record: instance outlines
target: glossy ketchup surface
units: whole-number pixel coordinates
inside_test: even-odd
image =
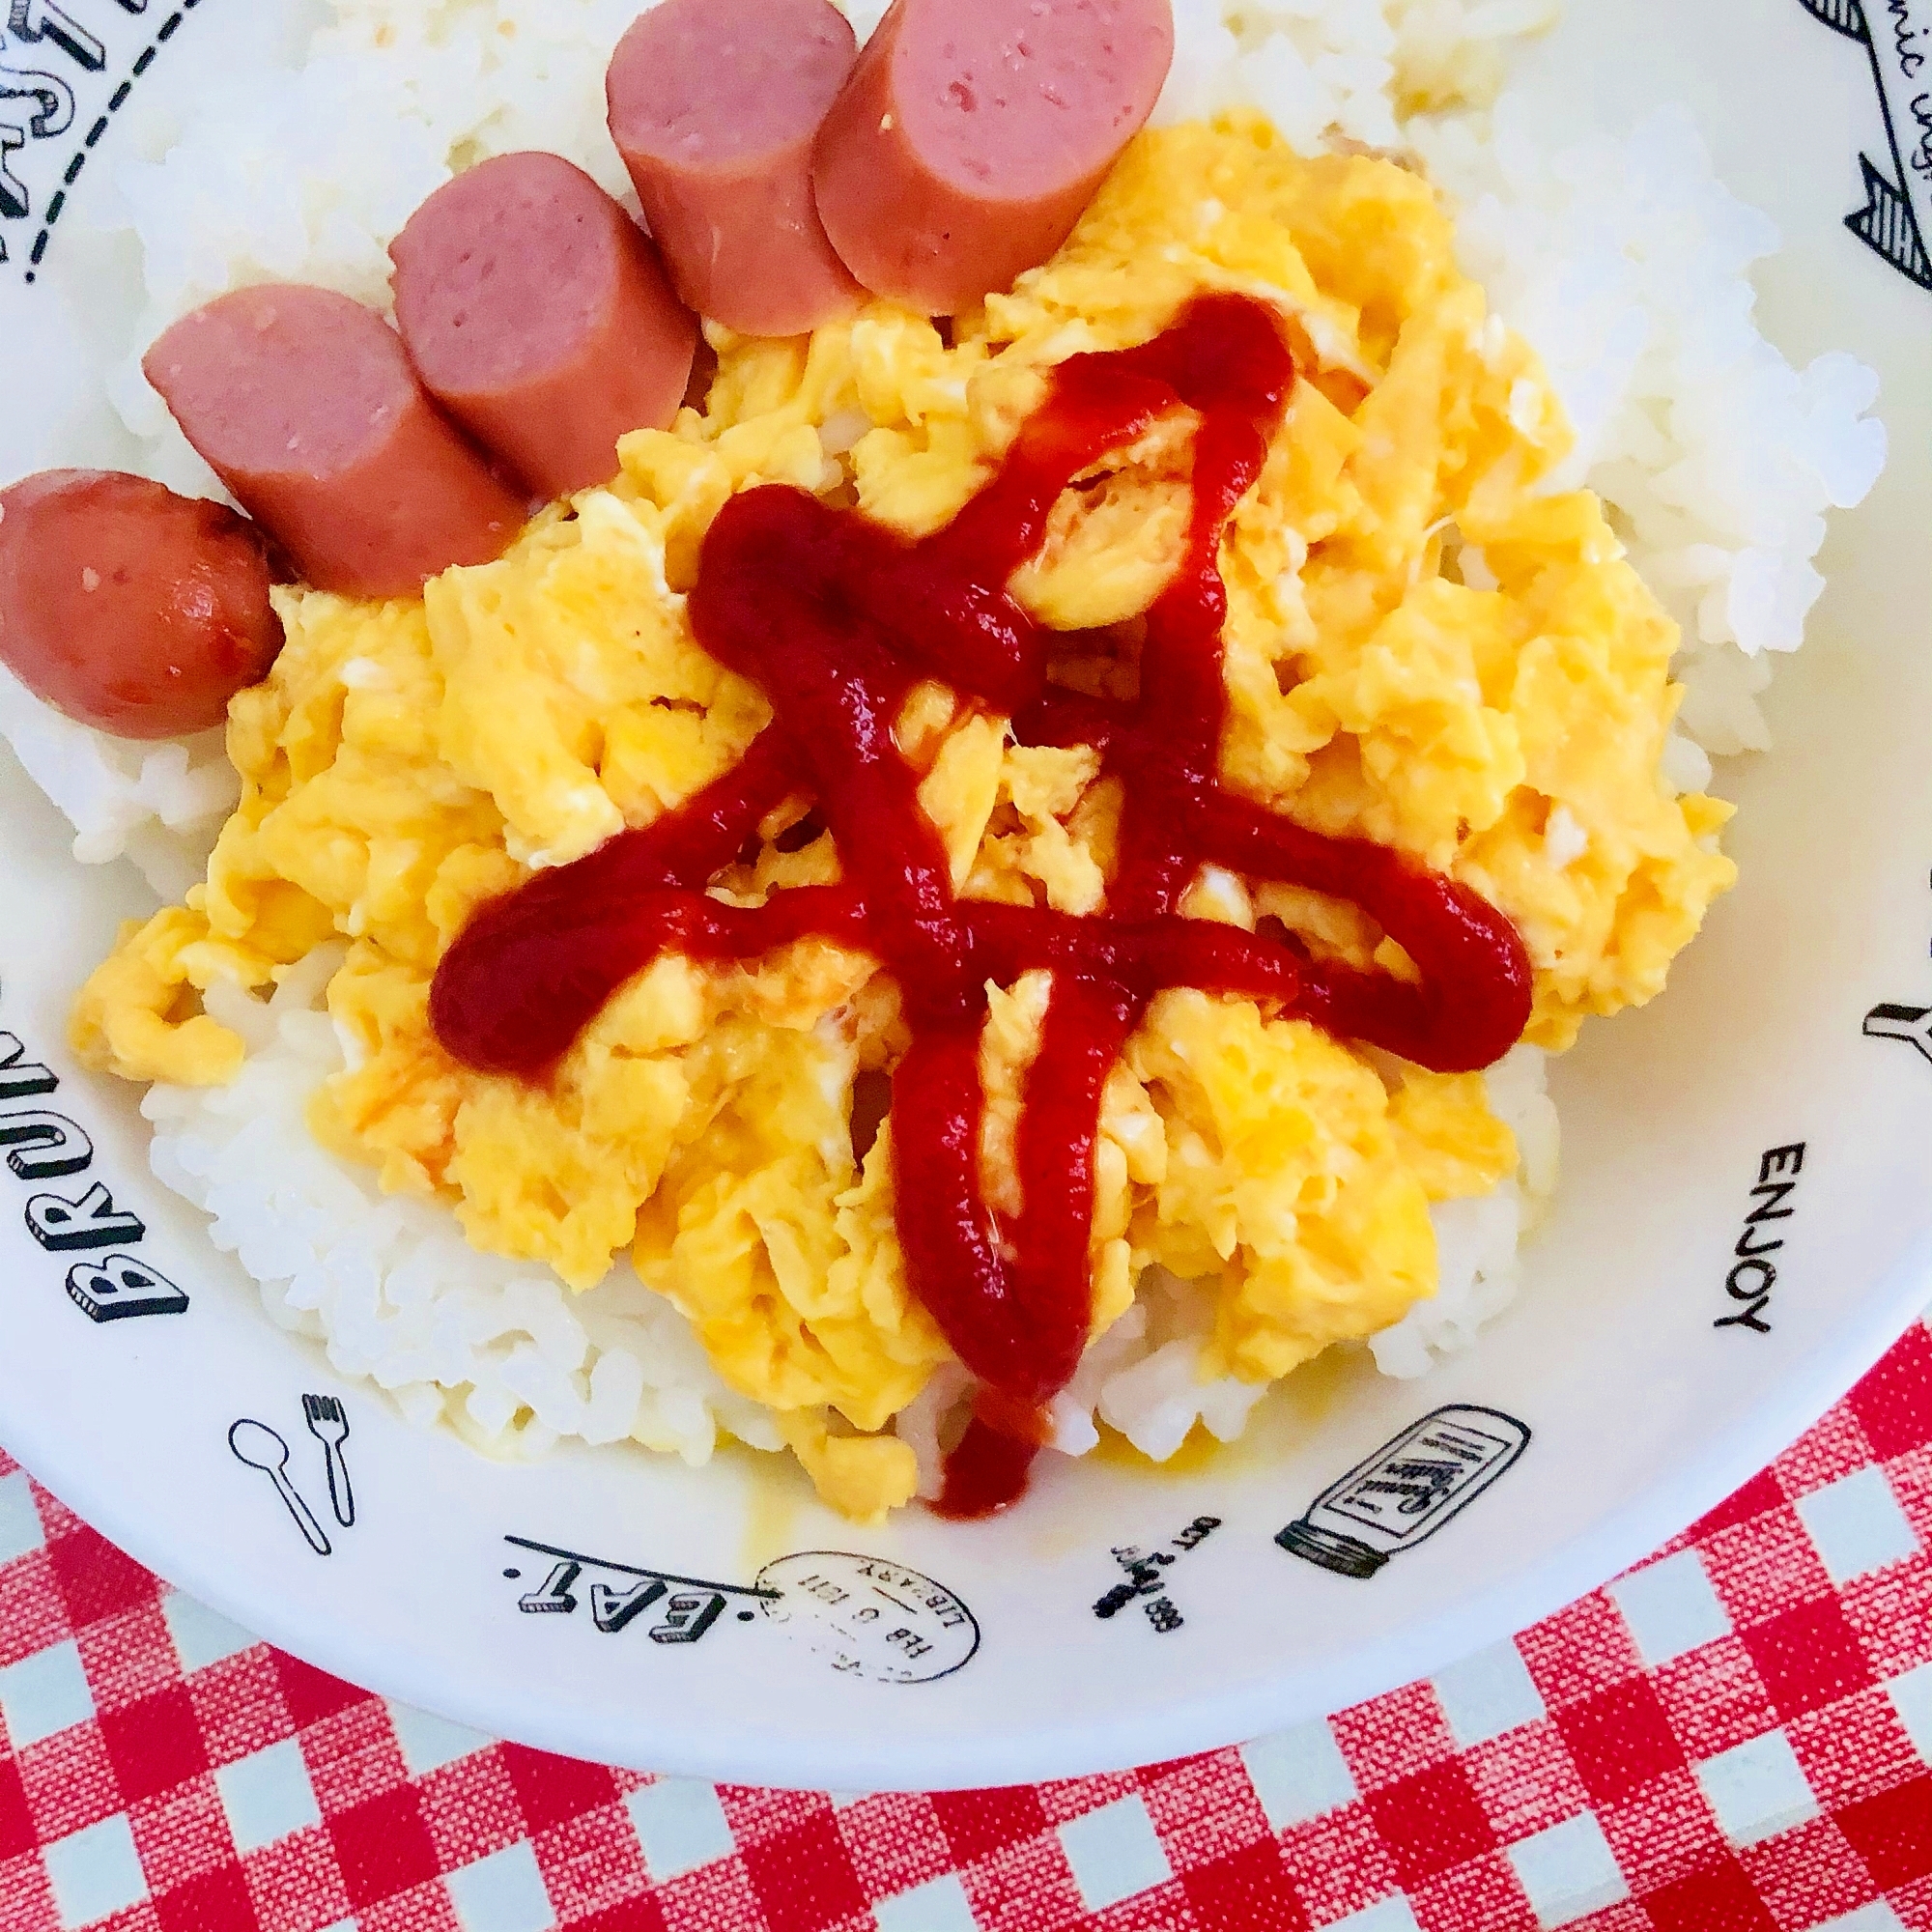
[[[703,647],[763,689],[775,718],[734,771],[668,815],[481,908],[442,960],[432,991],[432,1024],[453,1057],[486,1071],[541,1079],[617,989],[663,952],[743,961],[812,934],[874,954],[899,986],[912,1042],[892,1077],[896,1221],[910,1285],[980,1385],[971,1423],[949,1459],[942,1512],[982,1516],[1017,1497],[1045,1428],[1044,1406],[1072,1376],[1089,1336],[1094,1157],[1102,1085],[1156,992],[1179,985],[1242,995],[1441,1071],[1488,1066],[1517,1041],[1530,1011],[1530,966],[1511,923],[1468,889],[1371,841],[1324,838],[1221,785],[1217,769],[1226,710],[1220,540],[1262,468],[1295,375],[1273,313],[1241,296],[1197,298],[1167,331],[1142,348],[1065,362],[996,475],[944,530],[916,543],[790,487],[759,487],[730,500],[708,531],[689,615]],[[1013,722],[1022,743],[1094,744],[1123,787],[1119,857],[1103,915],[1083,917],[956,898],[942,840],[916,799],[922,775],[897,751],[893,728],[914,685],[930,677]],[[1048,689],[1048,634],[1025,615],[1007,583],[1042,544],[1052,505],[1072,480],[1180,405],[1197,412],[1190,527],[1182,562],[1148,615],[1137,699],[1117,704]],[[1355,901],[1400,943],[1419,972],[1413,982],[1313,960],[1293,940],[1179,917],[1179,902],[1204,863]],[[980,1189],[980,1044],[988,987],[1038,968],[1052,969],[1052,990],[1016,1135],[1020,1212],[996,1217]],[[809,791],[838,844],[842,883],[777,892],[757,908],[729,907],[705,892],[776,807]]]

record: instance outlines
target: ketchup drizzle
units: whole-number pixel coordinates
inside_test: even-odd
[[[875,955],[897,981],[913,1041],[892,1077],[897,1227],[911,1286],[980,1386],[968,1431],[949,1460],[942,1514],[982,1516],[1014,1500],[1046,1430],[1045,1406],[1076,1370],[1092,1319],[1089,1249],[1100,1091],[1155,992],[1178,985],[1243,995],[1442,1071],[1485,1067],[1518,1040],[1530,1011],[1530,967],[1514,926],[1469,889],[1370,840],[1327,838],[1223,787],[1217,774],[1224,721],[1222,534],[1261,471],[1295,373],[1271,311],[1242,296],[1207,295],[1144,348],[1067,360],[995,476],[944,530],[916,543],[791,487],[764,486],[732,498],[708,531],[689,615],[703,647],[763,689],[776,716],[735,770],[670,813],[482,907],[440,962],[430,998],[433,1029],[452,1056],[480,1070],[541,1079],[621,985],[665,952],[741,962],[813,934]],[[895,749],[893,726],[916,682],[931,675],[1011,719],[1022,743],[1092,743],[1125,781],[1119,861],[1100,918],[956,899],[940,837],[916,801],[920,777]],[[1013,600],[1007,582],[1042,544],[1052,504],[1074,478],[1180,404],[1198,412],[1189,535],[1181,565],[1148,615],[1138,699],[1115,704],[1048,690],[1046,633]],[[1355,901],[1406,950],[1419,982],[1313,961],[1294,941],[1179,917],[1178,905],[1204,862]],[[978,1064],[987,987],[1042,966],[1055,978],[1016,1139],[1022,1211],[1003,1224],[983,1201],[977,1173],[983,1099]],[[778,892],[756,909],[726,906],[704,891],[784,798],[810,791],[839,847],[843,883]]]

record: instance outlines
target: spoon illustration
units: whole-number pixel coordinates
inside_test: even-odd
[[[286,1471],[291,1453],[289,1445],[277,1432],[261,1422],[243,1417],[233,1424],[228,1438],[231,1449],[241,1462],[269,1475],[289,1511],[312,1548],[325,1557],[332,1553],[329,1540],[290,1479]]]

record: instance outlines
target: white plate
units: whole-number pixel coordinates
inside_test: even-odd
[[[62,1046],[69,995],[137,901],[129,879],[74,867],[62,826],[10,763],[1,779],[0,1023],[22,1042],[4,1109],[56,1108],[92,1137],[92,1164],[66,1176],[0,1172],[6,1345],[0,1355],[0,1438],[106,1535],[184,1587],[298,1656],[387,1693],[540,1747],[655,1770],[806,1787],[957,1786],[1070,1775],[1224,1745],[1374,1693],[1531,1622],[1636,1559],[1749,1475],[1847,1388],[1923,1301],[1932,1212],[1932,1046],[1904,1014],[1932,1005],[1932,297],[1845,231],[1866,195],[1859,156],[1895,168],[1867,51],[1792,0],[1573,0],[1569,23],[1531,59],[1539,86],[1590,97],[1613,122],[1666,99],[1690,101],[1732,185],[1777,216],[1788,251],[1764,276],[1769,332],[1796,359],[1842,346],[1881,369],[1894,458],[1875,497],[1834,532],[1811,642],[1772,694],[1778,753],[1725,773],[1744,877],[1652,1009],[1595,1026],[1556,1072],[1568,1177],[1518,1306],[1472,1353],[1420,1385],[1318,1365],[1214,1467],[1157,1479],[1101,1463],[1056,1465],[1007,1520],[961,1527],[911,1511],[881,1531],[855,1531],[816,1504],[801,1477],[724,1456],[703,1472],[619,1452],[565,1452],[541,1467],[500,1467],[403,1420],[268,1322],[247,1281],[151,1176],[130,1091],[78,1072]],[[67,0],[103,56],[91,73],[47,41],[30,51],[75,84],[72,124],[6,156],[35,213],[0,223],[12,258],[0,270],[0,476],[56,462],[123,461],[100,393],[112,323],[73,298],[59,223],[35,267],[35,233],[98,116],[102,164],[123,130],[108,107],[124,76],[141,71],[121,116],[190,112],[198,74],[246,66],[294,17],[267,0],[205,0],[176,20],[168,0]],[[1275,1540],[1355,1465],[1438,1410],[1428,1457],[1462,1470],[1368,1581],[1318,1566]],[[1798,1180],[1779,1221],[1766,1332],[1715,1324],[1763,1175]],[[183,1290],[185,1311],[97,1321],[76,1301],[111,1252]],[[230,1425],[248,1416],[276,1430],[330,1554],[317,1554],[266,1476],[230,1453]],[[347,1406],[356,1521],[335,1521],[302,1393],[336,1393]],[[107,1247],[62,1248],[43,1197],[87,1195],[131,1220]],[[1160,1592],[1096,1618],[1128,1548],[1159,1556]],[[1361,1545],[1393,1541],[1346,1492],[1310,1520]],[[1932,24],[1928,0],[1893,0],[1911,27]],[[0,124],[39,109],[0,98]]]

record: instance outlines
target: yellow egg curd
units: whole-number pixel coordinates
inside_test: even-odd
[[[1567,1048],[1583,1018],[1649,1000],[1734,870],[1716,843],[1729,808],[1662,779],[1676,635],[1588,494],[1543,491],[1568,433],[1535,360],[1457,268],[1452,225],[1425,180],[1383,158],[1295,156],[1261,118],[1236,116],[1138,137],[1059,256],[943,333],[884,302],[797,341],[712,336],[721,360],[706,411],[624,440],[618,479],[544,512],[499,562],[444,573],[416,600],[370,604],[297,587],[277,594],[288,641],[268,681],[233,700],[227,741],[244,794],[188,901],[129,928],[77,999],[71,1039],[87,1063],[139,1081],[226,1082],[244,1052],[199,998],[218,980],[263,990],[321,943],[350,942],[327,996],[350,1061],[311,1100],[314,1134],[393,1189],[445,1200],[477,1248],[546,1263],[585,1291],[628,1249],[642,1279],[686,1314],[725,1381],[767,1406],[829,1500],[871,1519],[913,1494],[914,1455],[890,1427],[951,1351],[909,1290],[895,1230],[891,1121],[860,1162],[850,1133],[855,1081],[891,1067],[903,1043],[896,990],[867,957],[810,941],[743,970],[664,957],[624,987],[543,1088],[472,1073],[442,1052],[425,1017],[435,965],[478,902],[664,812],[728,770],[769,717],[761,696],[696,647],[684,609],[705,529],[732,492],[782,480],[917,534],[943,526],[986,480],[1063,357],[1147,341],[1199,290],[1235,289],[1276,306],[1302,372],[1263,476],[1228,534],[1226,781],[1322,833],[1374,838],[1469,883],[1516,922],[1536,968],[1531,1044]],[[1434,1076],[1236,1000],[1181,991],[1158,998],[1104,1093],[1093,1247],[1094,1332],[1120,1319],[1151,1264],[1199,1285],[1215,1316],[1201,1373],[1263,1381],[1394,1321],[1436,1285],[1430,1203],[1488,1191],[1517,1167],[1480,1076]],[[1090,750],[1018,748],[1007,726],[934,682],[914,693],[897,731],[965,895],[1085,913],[1104,905],[1120,799]],[[1066,493],[1016,593],[1050,627],[1132,627],[1180,555],[1192,415],[1179,411]],[[1360,911],[1302,892],[1205,873],[1186,910],[1247,926],[1274,917],[1324,956],[1412,970]],[[1050,986],[1039,974],[994,993],[982,1048],[985,1194],[1009,1199],[1014,1122]],[[760,849],[717,883],[737,901],[839,874],[831,838],[801,838],[802,798],[772,817]],[[1102,662],[1085,672],[1103,691],[1129,668]]]

